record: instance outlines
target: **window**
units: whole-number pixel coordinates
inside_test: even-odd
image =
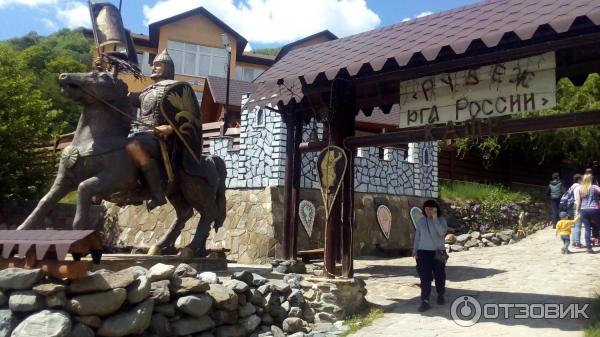
[[[258,109],[256,116],[256,126],[263,126],[265,125],[265,121],[264,110],[262,109]]]
[[[149,76],[152,72],[150,60],[150,54],[147,52],[139,52],[137,53],[138,65],[140,69],[144,75]]]
[[[188,43],[168,40],[168,47],[169,53],[174,61],[176,74],[203,77],[210,75],[222,77],[226,77],[227,53],[223,48],[215,48]]]
[[[252,81],[260,75],[263,71],[262,69],[255,68],[244,66],[236,66],[235,69],[235,78],[238,80],[246,81],[250,82]]]

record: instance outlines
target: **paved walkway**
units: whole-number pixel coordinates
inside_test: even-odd
[[[451,254],[447,267],[447,304],[443,306],[432,305],[432,309],[422,314],[417,312],[420,291],[413,258],[359,260],[355,261],[356,276],[367,277],[368,300],[384,307],[386,314],[371,325],[351,336],[412,336],[416,337],[459,336],[493,337],[498,336],[522,336],[551,337],[582,336],[585,320],[567,319],[510,319],[482,320],[470,327],[461,327],[451,320],[450,311],[452,301],[462,295],[471,295],[482,303],[589,303],[596,292],[600,292],[600,254],[592,255],[578,249],[571,255],[560,255],[561,239],[555,238],[553,229],[547,228],[536,233],[515,244],[503,246],[486,248]],[[432,303],[435,303],[435,289],[432,289]]]

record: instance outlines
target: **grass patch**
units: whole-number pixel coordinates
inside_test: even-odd
[[[591,312],[590,316],[590,320],[584,331],[585,333],[585,337],[600,337],[600,294],[596,294],[596,296],[593,300],[590,307]]]
[[[383,316],[383,310],[376,308],[372,308],[366,315],[354,316],[344,321],[349,326],[349,330],[344,333],[339,336],[341,337],[345,337],[360,330],[360,329],[371,325],[374,320]]]
[[[76,204],[77,202],[77,191],[73,191],[71,192],[60,200],[59,203],[68,204]]]
[[[541,192],[536,188],[518,188],[518,190],[513,190],[501,185],[492,185],[458,181],[440,180],[440,198],[447,201],[481,201],[501,195],[504,201],[512,202],[516,202],[534,200],[539,200],[540,196],[543,196],[543,192]]]

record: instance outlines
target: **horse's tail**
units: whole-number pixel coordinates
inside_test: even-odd
[[[215,156],[214,160],[217,170],[220,174],[216,194],[217,216],[214,223],[214,229],[216,230],[222,226],[225,220],[226,216],[226,184],[227,172],[225,163],[221,157]]]

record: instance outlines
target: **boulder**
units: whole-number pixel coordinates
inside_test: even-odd
[[[43,310],[28,317],[17,326],[12,333],[11,337],[41,337],[41,331],[44,337],[65,337],[69,336],[71,329],[71,322],[68,314],[60,311],[48,310]]]
[[[277,291],[282,293],[286,293],[289,292],[290,288],[290,285],[286,282],[282,280],[273,280],[269,282],[272,291]]]
[[[12,334],[11,333],[16,326],[18,321],[16,317],[14,315],[11,310],[4,309],[0,309],[0,337],[8,337]]]
[[[204,316],[199,318],[186,318],[176,321],[172,322],[172,326],[171,324],[173,334],[177,336],[184,336],[205,331],[209,330],[215,327],[215,323],[209,316]]]
[[[216,307],[221,309],[233,311],[233,310],[237,310],[239,305],[238,301],[238,297],[236,293],[232,290],[224,286],[217,284],[210,284],[210,289],[206,292],[214,299]]]
[[[138,303],[146,299],[150,295],[151,283],[145,275],[141,275],[143,276],[138,276],[136,280],[130,284],[127,288],[127,299],[128,303],[133,304]]]
[[[122,311],[104,320],[98,332],[98,336],[118,337],[135,334],[142,334],[150,325],[154,306],[154,302],[152,299],[148,299],[137,305],[131,309],[126,311]]]
[[[193,295],[182,297],[177,300],[177,307],[183,312],[191,316],[196,317],[201,317],[208,313],[213,305],[213,301],[212,297],[206,294],[202,294],[198,295]]]
[[[237,280],[244,282],[244,283],[249,285],[253,283],[253,275],[251,272],[247,271],[243,270],[245,271],[236,272],[233,274],[231,278]]]
[[[302,318],[302,309],[299,307],[291,307],[288,313],[289,317],[293,317]]]
[[[453,234],[447,234],[445,238],[445,243],[449,244],[453,244],[456,243],[457,240],[455,235]]]
[[[258,274],[254,273],[252,273],[252,286],[255,287],[259,287],[263,285],[268,283],[269,281],[268,279]]]
[[[301,290],[297,289],[292,289],[291,293],[288,295],[287,300],[290,304],[292,306],[296,306],[300,307],[301,306],[305,303],[305,299]]]
[[[226,325],[217,327],[214,331],[214,333],[215,337],[242,337],[246,336],[246,331],[243,326],[239,325],[235,324],[237,325]]]
[[[77,294],[80,293],[87,293],[103,291],[119,288],[125,288],[135,281],[135,274],[130,270],[126,269],[118,272],[96,272],[89,275],[82,279],[73,281],[68,288],[68,292]]]
[[[77,315],[83,316],[90,315],[104,316],[109,315],[117,311],[125,301],[127,297],[127,291],[122,288],[117,288],[105,292],[90,294],[75,296],[70,300],[68,305],[70,311]]]
[[[51,308],[64,307],[68,304],[68,300],[64,291],[48,295],[45,299],[46,306],[50,307]]]
[[[240,306],[238,313],[240,318],[244,318],[254,314],[256,313],[256,307],[252,304],[248,302],[244,305]]]
[[[478,240],[474,238],[471,238],[464,243],[464,247],[465,247],[469,248],[474,247],[478,245]]]
[[[161,263],[158,263],[150,268],[147,275],[149,280],[153,282],[170,279],[173,275],[176,268],[174,266]]]
[[[133,273],[135,278],[137,278],[140,276],[146,276],[148,272],[148,269],[144,267],[140,266],[132,266],[125,269],[123,269]]]
[[[481,233],[477,231],[475,231],[470,234],[471,238],[475,239],[479,239],[481,237]]]
[[[211,317],[215,322],[217,326],[225,324],[230,325],[236,324],[238,320],[239,316],[237,311],[217,310],[213,312],[212,311]]]
[[[463,234],[456,237],[456,242],[460,243],[461,244],[465,242],[470,239],[470,234]]]
[[[240,324],[244,329],[246,333],[250,333],[254,331],[261,323],[261,318],[256,315],[251,315],[251,316],[244,318],[240,320]]]
[[[79,323],[77,323],[71,331],[71,333],[68,337],[95,337],[95,333],[94,332],[91,328],[83,324]]]
[[[153,315],[151,319],[150,327],[149,331],[153,333],[158,336],[172,336],[171,326],[169,320],[162,314],[158,313]]]
[[[203,281],[210,284],[219,284],[220,282],[216,273],[212,272],[203,272],[199,274],[198,273],[198,278]]]
[[[158,313],[160,313],[168,317],[174,317],[176,312],[175,308],[176,308],[174,304],[172,303],[163,303],[165,304],[155,305],[154,311]]]
[[[39,269],[30,269],[12,268],[8,268],[0,271],[0,289],[12,289],[16,290],[31,289],[34,284],[40,280],[44,276],[43,272]]]
[[[203,281],[196,278],[188,277],[181,277],[183,278],[174,277],[170,282],[169,289],[171,294],[175,296],[180,296],[190,294],[200,294],[206,292],[210,288],[209,284]]]
[[[481,236],[484,238],[490,240],[495,236],[495,233],[486,233]]]
[[[47,283],[43,284],[39,284],[33,287],[32,290],[37,293],[41,295],[47,296],[50,295],[60,292],[64,292],[66,290],[66,286],[62,284],[50,283]]]
[[[196,269],[195,269],[189,265],[184,263],[180,263],[175,269],[173,273],[173,276],[181,278],[186,277],[196,277],[198,273]]]
[[[32,291],[15,291],[10,295],[9,302],[9,308],[14,312],[27,312],[36,311],[42,309],[44,304],[44,300],[42,296]]]
[[[170,293],[169,289],[170,281],[168,280],[161,280],[163,281],[152,282],[150,292],[150,298],[154,299],[156,303],[166,303],[170,301]]]
[[[249,288],[248,284],[242,281],[235,279],[225,281],[223,285],[228,288],[233,290],[237,293],[242,293],[246,292]],[[248,273],[248,274],[252,275],[249,273]]]
[[[80,322],[86,325],[94,328],[98,328],[101,326],[102,322],[100,317],[98,316],[76,316],[75,319]]]
[[[285,333],[278,326],[274,325],[271,326],[271,331],[273,335],[273,337],[285,337]]]
[[[302,319],[294,317],[288,317],[283,321],[282,328],[283,331],[289,333],[295,333],[301,331],[302,331],[303,327],[305,323]]]

